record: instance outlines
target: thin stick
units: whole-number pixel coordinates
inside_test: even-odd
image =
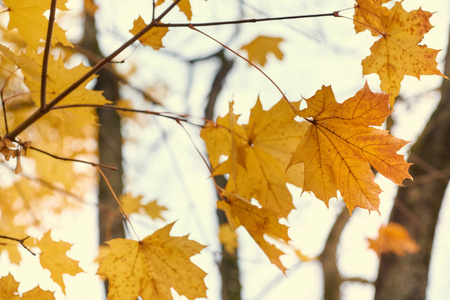
[[[53,30],[55,19],[56,8],[57,0],[52,0],[50,10],[45,46],[44,50],[42,70],[41,77],[41,82],[40,105],[41,103],[40,109],[42,112],[46,112],[46,90],[47,84],[48,64],[50,53],[52,37]]]
[[[63,157],[58,156],[45,151],[35,147],[31,146],[28,148],[31,149],[51,157],[59,160],[75,162],[87,164],[97,167],[100,167],[108,169],[115,171],[117,170],[117,167],[111,166],[106,165],[92,162],[76,159],[69,158]]]
[[[187,135],[195,149],[200,156],[207,167],[210,173],[212,174],[213,172],[209,164],[206,159],[197,147],[194,141],[189,133],[180,121],[178,121],[176,122],[180,125]]]
[[[237,56],[247,62],[255,68],[267,78],[278,90],[294,112],[296,115],[299,111],[293,106],[284,93],[280,88],[263,70],[253,63],[241,55],[224,44],[220,42],[211,36],[191,26],[188,27],[204,35],[210,39],[221,45],[221,46],[230,51]]]
[[[24,244],[25,240],[29,238],[29,236],[26,237],[22,239],[19,239],[7,236],[1,235],[0,234],[0,238],[5,239],[11,240],[14,241],[19,242],[22,246],[23,247],[34,256],[36,256],[36,254],[32,251]]]
[[[100,61],[80,78],[72,84],[65,90],[55,97],[51,102],[47,104],[45,110],[37,110],[20,124],[12,131],[4,136],[14,141],[15,137],[47,113],[63,99],[87,80],[98,71],[103,68],[106,64],[110,63],[113,59],[129,46],[131,45],[156,25],[165,16],[172,10],[174,6],[178,4],[181,0],[175,0],[159,17],[154,20],[121,46],[108,56],[104,58]]]
[[[161,23],[156,25],[156,27],[198,27],[226,25],[239,24],[252,23],[270,21],[284,20],[297,19],[307,18],[322,17],[327,17],[332,16],[336,17],[339,16],[339,11],[334,11],[336,12],[322,14],[300,15],[290,16],[278,17],[256,18],[237,20],[224,21],[216,22],[192,23]]]
[[[141,241],[131,222],[124,209],[116,194],[112,188],[107,178],[100,168],[98,166],[94,166],[100,174],[105,181],[108,187],[117,203],[120,209],[122,214],[125,218],[129,224],[132,230],[136,236],[139,241]]]

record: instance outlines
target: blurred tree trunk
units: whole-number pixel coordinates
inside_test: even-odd
[[[415,164],[410,167],[410,172],[415,180],[406,182],[407,188],[399,188],[393,209],[389,221],[399,223],[407,228],[412,236],[417,242],[421,248],[420,253],[401,256],[397,256],[390,254],[382,255],[380,263],[378,278],[376,282],[376,289],[375,300],[393,299],[398,300],[420,300],[425,299],[430,259],[436,225],[444,194],[450,178],[450,80],[444,80],[441,87],[441,100],[421,135],[411,149],[410,154],[410,161]],[[450,42],[446,57],[445,75],[450,76]]]
[[[122,178],[123,173],[122,166],[122,146],[121,123],[119,115],[113,110],[97,110],[100,127],[98,139],[99,155],[99,163],[117,167],[118,171],[103,170],[117,196],[122,194],[123,183]],[[113,238],[124,237],[123,219],[120,212],[118,205],[115,200],[105,181],[100,176],[99,187],[99,226],[100,244],[101,244]],[[117,77],[112,72],[112,67],[108,70],[102,69],[98,74],[95,90],[104,90],[104,96],[109,100],[114,102],[119,99],[119,85]],[[86,10],[85,13],[85,20],[84,35],[82,40],[79,45],[86,49],[96,56],[102,58],[102,55],[98,47],[97,34],[94,15]],[[98,61],[91,57],[88,58],[92,66]]]
[[[237,256],[237,252],[235,249],[235,253],[228,253],[222,244],[221,251],[221,261],[219,265],[219,269],[222,281],[222,300],[241,300],[241,294],[240,275]],[[218,95],[222,89],[224,80],[231,69],[233,65],[233,61],[225,57],[224,50],[222,50],[212,57],[220,59],[220,66],[213,81],[208,98],[204,113],[206,119],[212,120],[214,116],[214,110]],[[225,214],[222,210],[217,209],[219,225],[228,224],[228,221]],[[216,184],[223,188],[225,188],[227,182],[224,176],[216,176],[215,179]]]

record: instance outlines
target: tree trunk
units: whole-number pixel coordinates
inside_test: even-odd
[[[241,300],[241,294],[240,275],[237,256],[236,253],[228,253],[223,245],[221,249],[222,256],[219,268],[222,281],[222,300]],[[204,114],[206,119],[212,120],[215,106],[217,98],[221,90],[222,90],[223,82],[233,65],[233,61],[226,58],[224,54],[224,50],[221,50],[214,56],[220,59],[221,64],[212,84]],[[217,213],[219,224],[220,225],[229,223],[223,211],[218,209]],[[227,182],[224,176],[216,176],[214,179],[220,187],[225,188]]]
[[[421,135],[410,151],[410,161],[414,163],[409,170],[414,179],[406,184],[407,188],[399,188],[393,209],[391,214],[390,221],[399,223],[407,228],[412,236],[417,242],[421,248],[420,253],[398,256],[392,254],[382,255],[380,263],[378,278],[376,282],[376,289],[375,300],[393,299],[398,300],[420,300],[425,299],[430,259],[435,229],[443,197],[450,178],[450,80],[444,80],[441,87],[441,98],[440,102]],[[450,75],[450,43],[449,43],[444,74]]]
[[[99,110],[97,111],[100,125],[98,138],[99,156],[99,163],[117,167],[118,171],[103,170],[117,196],[121,195],[123,187],[122,177],[123,173],[122,166],[122,146],[121,123],[119,115],[113,110]],[[114,198],[105,181],[100,176],[99,189],[99,225],[100,245],[113,238],[124,237],[123,219],[118,206]],[[97,81],[95,89],[104,91],[104,96],[109,100],[114,102],[119,99],[119,86],[117,77],[112,74],[110,70],[102,69],[98,74]],[[88,12],[85,12],[85,28],[83,40],[80,43],[81,46],[101,58],[102,55],[98,47],[97,32],[95,25],[95,17]],[[92,66],[97,62],[90,58],[89,59]]]

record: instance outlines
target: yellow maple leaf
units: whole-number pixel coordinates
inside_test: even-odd
[[[226,251],[230,254],[234,255],[236,254],[236,250],[238,246],[237,235],[235,231],[231,228],[229,224],[221,224],[219,227],[219,235],[218,235],[220,243],[221,243]]]
[[[283,41],[283,39],[274,37],[262,36],[258,36],[251,42],[241,47],[241,50],[247,51],[249,61],[263,66],[267,63],[267,57],[269,53],[273,53],[277,59],[282,60],[284,55],[283,54],[279,47],[279,43]]]
[[[381,226],[379,229],[379,234],[378,238],[374,239],[368,239],[369,244],[369,248],[375,251],[379,257],[383,253],[387,253],[392,252],[398,255],[403,255],[407,253],[415,253],[419,252],[420,248],[415,241],[411,237],[407,229],[403,226],[397,223],[391,222],[386,226]]]
[[[69,69],[65,65],[63,59],[51,58],[49,60],[47,80],[46,97],[47,102],[51,101],[58,95],[72,85],[74,78],[79,78],[88,72],[91,68],[81,64]],[[90,90],[86,88],[87,83],[91,80],[98,76],[94,75],[64,98],[60,103],[61,105],[76,104],[105,104],[109,102],[103,96],[101,91]],[[37,106],[40,106],[40,88],[41,84],[40,79],[36,80],[33,76],[29,76],[25,69],[25,84],[30,90],[32,99]],[[42,70],[42,60],[40,56],[30,57],[37,62]]]
[[[44,15],[44,12],[50,9],[51,4],[51,0],[4,0],[3,2],[8,8],[10,18],[8,26],[10,30],[16,28],[22,36],[25,41],[32,49],[36,50],[38,47],[41,39],[45,39],[47,34],[48,20]],[[58,42],[59,42],[66,46],[73,46],[67,39],[65,35],[65,31],[55,23],[54,25],[52,39],[52,46]],[[68,0],[59,0],[57,3],[57,8],[61,10],[67,10],[65,5]]]
[[[120,197],[120,200],[126,213],[129,214],[136,213],[145,214],[149,216],[154,220],[159,219],[165,220],[161,215],[161,212],[168,209],[164,206],[159,206],[156,200],[151,201],[146,204],[141,203],[143,196],[137,196],[135,197],[130,194],[125,194]]]
[[[374,176],[370,166],[395,183],[401,185],[404,178],[411,178],[408,172],[410,164],[405,162],[402,155],[395,153],[407,143],[390,135],[387,131],[376,129],[370,126],[380,126],[391,112],[389,108],[389,98],[387,94],[371,92],[367,84],[353,96],[341,104],[336,102],[332,89],[324,86],[312,97],[306,100],[308,108],[301,110],[298,115],[309,120],[310,126],[294,153],[288,166],[303,163],[305,175],[303,189],[314,193],[317,198],[323,200],[328,206],[328,200],[336,195],[338,188],[350,213],[357,207],[378,211],[380,187],[374,181]]]
[[[226,191],[223,195],[227,200],[217,201],[217,207],[224,211],[231,226],[235,229],[242,225],[248,232],[259,246],[264,252],[272,263],[278,267],[284,274],[287,270],[280,260],[280,256],[284,254],[281,250],[267,240],[264,236],[268,236],[280,242],[285,243],[289,242],[288,227],[279,223],[279,220],[275,214],[270,210],[263,207],[261,208],[251,204],[250,201],[236,194]]]
[[[50,231],[47,231],[44,235],[40,240],[36,242],[36,246],[40,249],[39,259],[42,267],[50,271],[52,280],[58,284],[61,288],[63,293],[65,294],[65,286],[63,278],[63,274],[75,275],[83,271],[79,266],[79,262],[76,261],[70,258],[65,253],[70,250],[72,246],[71,244],[66,242],[62,241],[57,242],[52,239]]]
[[[24,293],[20,299],[25,300],[54,300],[55,298],[54,293],[50,291],[44,290],[43,290],[38,286],[33,289],[29,291]]]
[[[230,174],[230,178],[227,185],[227,190],[248,199],[256,198],[263,208],[273,211],[276,216],[286,218],[293,208],[292,196],[286,186],[287,182],[301,187],[302,179],[302,168],[299,166],[286,172],[286,168],[293,153],[301,138],[301,134],[305,132],[308,126],[306,122],[298,122],[294,120],[295,114],[287,103],[283,99],[266,112],[262,107],[259,98],[251,111],[248,125],[238,125],[237,120],[238,116],[234,115],[231,107],[228,115],[222,118],[218,118],[216,124],[207,123],[200,136],[205,141],[213,170],[213,175]],[[220,164],[219,159],[223,154],[229,158]]]
[[[172,299],[171,288],[190,299],[206,297],[206,287],[203,280],[206,274],[190,261],[190,257],[199,253],[204,247],[196,242],[188,239],[187,236],[179,237],[172,237],[168,234],[175,223],[171,223],[141,241],[136,241],[124,239],[114,239],[108,242],[109,248],[107,252],[103,251],[102,256],[99,260],[99,267],[98,274],[107,277],[109,282],[108,299],[135,300],[139,295],[143,299],[152,299],[167,300]]]
[[[182,0],[177,3],[177,4],[181,12],[186,16],[189,21],[191,21],[192,17],[192,12],[191,5],[189,0]],[[158,0],[156,4],[158,6],[164,3],[166,1],[164,0]]]
[[[0,299],[5,300],[16,300],[21,298],[18,295],[18,291],[19,283],[15,281],[14,277],[10,274],[7,275],[7,276],[0,278]]]
[[[418,45],[422,40],[424,36],[432,27],[429,21],[429,19],[433,14],[420,9],[409,12],[405,11],[400,2],[396,2],[393,8],[390,10],[388,15],[381,14],[378,18],[379,23],[377,30],[371,30],[372,34],[378,31],[381,38],[370,48],[371,54],[362,61],[363,73],[365,75],[375,73],[379,75],[381,82],[381,88],[384,92],[391,93],[390,105],[393,106],[396,97],[399,93],[400,89],[400,85],[405,75],[414,76],[419,79],[421,75],[439,75],[448,78],[437,69],[436,57],[439,50],[430,49],[425,45]],[[374,25],[371,23],[367,24],[369,28]]]
[[[152,47],[154,50],[158,50],[163,47],[162,39],[168,31],[168,27],[154,27],[147,32],[138,39],[144,45]],[[133,23],[133,28],[128,31],[134,35],[143,29],[147,25],[140,15]]]

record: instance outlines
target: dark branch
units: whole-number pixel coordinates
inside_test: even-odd
[[[22,239],[19,239],[7,236],[1,235],[0,236],[1,239],[5,239],[15,241],[19,243],[29,252],[33,255],[35,256],[36,254],[33,252],[24,244],[25,240],[29,238],[29,236],[26,237]]]

